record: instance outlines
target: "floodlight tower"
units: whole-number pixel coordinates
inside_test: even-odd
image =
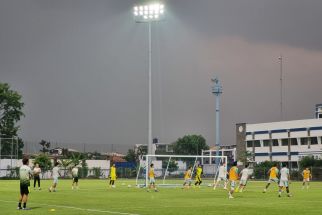
[[[220,138],[220,101],[221,94],[223,93],[222,88],[222,86],[217,76],[211,81],[215,84],[214,85],[212,88],[212,93],[215,95],[216,99],[216,133],[215,131],[216,138],[215,142],[216,150],[216,156],[219,156]],[[216,164],[218,164],[217,159],[216,160]]]
[[[134,18],[137,23],[144,23],[148,24],[148,79],[148,85],[149,90],[148,97],[148,101],[149,105],[148,110],[149,110],[148,117],[148,154],[154,154],[152,147],[152,92],[152,48],[151,27],[152,23],[157,22],[163,19],[164,17],[165,8],[163,4],[158,2],[153,1],[153,2],[140,5],[134,5],[133,10]]]

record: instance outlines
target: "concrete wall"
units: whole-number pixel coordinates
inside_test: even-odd
[[[22,166],[22,160],[20,159],[0,159],[0,177],[3,177],[9,174],[9,171],[7,171],[8,166],[12,168],[14,168]],[[108,160],[86,160],[87,165],[89,169],[90,170],[94,168],[101,168],[103,175],[102,177],[107,177],[109,174],[110,165],[110,161]],[[41,174],[42,178],[50,178],[51,176],[51,174],[49,170],[48,172],[44,173]],[[33,164],[34,160],[32,159],[30,159],[29,165],[32,169],[34,165]],[[69,176],[70,176],[69,170],[68,172],[65,173]],[[89,175],[91,175],[93,171],[89,171]],[[53,159],[52,162],[53,164]]]
[[[236,159],[238,160],[242,159],[240,158],[245,154],[246,150],[245,139],[246,141],[246,123],[239,123],[237,124],[236,125]]]

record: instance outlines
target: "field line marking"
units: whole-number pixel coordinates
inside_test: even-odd
[[[94,212],[103,213],[115,214],[126,215],[138,215],[140,214],[127,213],[123,212],[111,211],[106,210],[90,209],[82,208],[71,206],[58,205],[52,204],[45,204],[42,203],[38,204],[35,205],[39,205],[53,207],[64,208],[78,210]],[[0,200],[0,202],[9,203],[17,203],[17,201],[12,201]]]

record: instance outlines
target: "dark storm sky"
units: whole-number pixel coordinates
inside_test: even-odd
[[[322,1],[314,0],[166,0],[167,19],[152,27],[153,55],[153,135],[159,138],[161,142],[171,142],[184,135],[193,133],[205,136],[209,145],[214,145],[215,115],[215,106],[214,97],[211,93],[211,78],[216,75],[222,80],[224,92],[222,99],[222,144],[235,144],[235,123],[242,122],[255,123],[279,120],[279,68],[278,55],[284,54],[284,103],[285,119],[290,120],[309,118],[314,118],[314,105],[322,102]],[[126,0],[0,0],[0,81],[10,83],[12,87],[23,95],[26,116],[21,122],[21,136],[28,141],[50,140],[54,142],[129,145],[147,143],[148,80],[147,25],[134,23],[132,13],[132,6],[138,1]]]

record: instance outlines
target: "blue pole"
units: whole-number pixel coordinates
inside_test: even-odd
[[[216,149],[216,156],[219,156],[220,138],[220,129],[221,131],[220,126],[220,95],[216,95],[216,139],[215,143]]]
[[[220,99],[222,92],[222,86],[218,78],[216,76],[215,78],[211,80],[214,82],[214,85],[212,89],[212,93],[215,95],[216,99],[215,98],[216,103],[215,108],[216,106],[216,125],[215,134],[216,138],[215,140],[216,152],[216,156],[219,156],[219,148],[221,144],[220,141],[220,133],[221,129],[220,122]],[[216,166],[218,166],[220,160],[216,159],[215,158]]]

